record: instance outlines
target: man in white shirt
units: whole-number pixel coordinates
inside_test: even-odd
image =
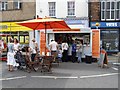
[[[38,51],[38,44],[35,39],[32,40],[33,44],[32,42],[33,45],[31,47],[32,51],[31,58],[33,62],[34,60],[34,59]]]
[[[55,60],[55,59],[57,56],[58,44],[56,41],[52,40],[51,41],[50,45],[49,43],[51,54],[52,55],[54,56],[54,62]]]
[[[62,53],[63,51],[62,55],[63,53],[62,61],[64,62],[68,62],[68,48],[69,48],[68,44],[66,40],[64,40],[62,44]]]

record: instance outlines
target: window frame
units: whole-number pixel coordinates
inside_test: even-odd
[[[75,1],[68,1],[67,4],[67,15],[70,16],[75,16]],[[73,4],[73,8],[72,9],[69,5],[71,4],[68,3],[72,3]],[[69,10],[71,11],[72,10],[73,11],[72,14],[69,14]],[[71,8],[69,8],[69,7],[70,7]]]
[[[108,21],[113,20],[111,21],[115,20],[119,20],[120,17],[117,18],[117,9],[119,12],[119,16],[120,14],[120,7],[118,10],[117,7],[117,3],[120,3],[118,1],[104,1],[105,0],[101,1],[101,20],[104,21],[104,20]],[[110,3],[110,7],[111,8],[107,9],[107,3],[109,2]],[[105,3],[105,9],[103,9],[103,1]],[[107,12],[111,13],[108,15],[110,15],[108,19],[107,17]],[[112,3],[114,2],[114,8],[112,10]],[[112,18],[112,11],[114,14],[113,13],[114,17],[113,15],[114,18]],[[103,12],[104,10],[104,14],[105,16],[103,18]]]
[[[1,2],[0,5],[1,3],[0,7],[0,11],[6,11],[8,8],[8,2]]]
[[[48,2],[49,15],[51,17],[56,17],[56,2]]]
[[[21,6],[22,2],[19,0],[14,0],[13,5],[13,9],[21,9],[22,7]],[[17,7],[16,4],[15,3],[17,3]]]

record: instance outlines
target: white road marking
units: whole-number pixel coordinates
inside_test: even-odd
[[[0,79],[0,81],[7,80],[12,80],[17,79],[26,78],[26,76],[21,76],[17,77],[5,78]]]
[[[43,78],[47,78],[58,79],[77,79],[79,77],[73,77],[75,76],[70,77],[66,76],[30,76],[33,77]]]
[[[118,68],[112,67],[112,69],[116,70],[117,72],[118,70]]]
[[[80,77],[74,76],[69,77],[67,76],[30,76],[33,77],[43,78],[47,78],[50,79],[48,78],[55,79],[78,79],[89,78],[93,78],[107,76],[116,75],[120,74],[120,73],[110,73],[106,74],[95,75],[81,76]],[[12,80],[17,79],[26,78],[28,76],[21,76],[17,77],[5,78],[0,79],[0,81],[8,80]]]
[[[100,77],[107,76],[116,75],[120,73],[108,73],[110,74],[106,74],[94,75],[84,76],[80,76],[81,80],[83,78],[91,78]]]
[[[30,76],[33,77],[44,78],[55,78],[55,76]]]

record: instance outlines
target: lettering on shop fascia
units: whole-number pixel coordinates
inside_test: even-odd
[[[6,25],[0,25],[0,29],[7,29],[9,27]]]
[[[106,23],[106,26],[112,26],[110,27],[114,26],[117,26],[117,23]]]

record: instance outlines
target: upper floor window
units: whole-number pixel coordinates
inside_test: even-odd
[[[102,1],[101,4],[101,20],[119,20],[120,18],[120,2],[116,1]]]
[[[3,10],[1,11],[6,10],[7,10],[8,5],[7,4],[9,3],[5,2],[1,2],[0,5],[0,10]]]
[[[13,6],[14,4],[14,9],[21,9],[22,5],[23,4],[19,1],[21,0],[14,0]]]
[[[54,2],[50,2],[48,3],[49,5],[49,16],[54,17],[56,16],[56,3]]]
[[[68,16],[74,16],[75,14],[75,2],[74,1],[71,1],[67,2],[68,14]]]

